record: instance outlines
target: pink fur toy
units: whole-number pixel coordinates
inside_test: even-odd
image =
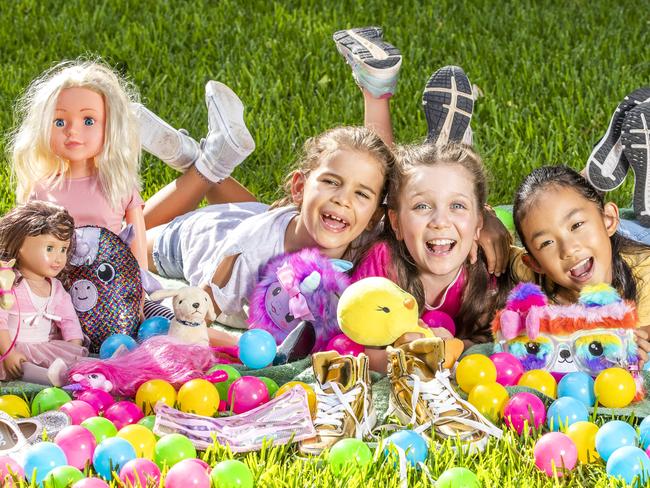
[[[139,386],[149,380],[161,379],[178,386],[194,378],[205,378],[215,382],[226,380],[228,374],[206,376],[205,372],[216,364],[232,363],[233,361],[206,346],[185,344],[167,336],[155,336],[146,340],[137,348],[105,360],[88,358],[80,361],[68,371],[68,376],[71,381],[82,386],[89,385],[97,387],[98,382],[109,387],[112,394],[130,397],[134,396]]]
[[[323,350],[331,338],[340,333],[336,316],[338,297],[349,284],[349,278],[344,272],[352,265],[346,261],[329,259],[323,256],[315,249],[304,249],[295,253],[277,256],[269,261],[262,271],[260,280],[250,299],[249,321],[251,327],[265,330],[272,334],[279,345],[299,323],[306,320],[313,324],[316,337],[314,352]]]

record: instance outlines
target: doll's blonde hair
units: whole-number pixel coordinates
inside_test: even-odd
[[[16,185],[16,196],[19,203],[25,202],[29,197],[36,183],[43,182],[57,187],[62,184],[69,169],[69,162],[53,153],[50,146],[51,129],[54,118],[57,100],[62,90],[68,88],[87,88],[101,95],[104,101],[106,117],[103,148],[95,161],[100,187],[112,208],[118,208],[122,199],[131,195],[135,189],[140,189],[139,169],[140,161],[140,150],[139,127],[130,103],[137,100],[137,94],[130,84],[102,62],[76,60],[62,62],[45,72],[30,84],[17,104],[18,127],[11,135],[9,149],[13,165],[12,170]]]

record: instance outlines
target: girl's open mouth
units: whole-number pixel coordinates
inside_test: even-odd
[[[434,239],[426,242],[426,246],[429,252],[436,255],[442,255],[448,253],[453,249],[456,244],[456,241],[451,239]]]
[[[570,269],[570,274],[573,279],[579,281],[583,282],[588,280],[592,276],[594,261],[593,257],[591,257],[583,260]]]
[[[346,229],[350,225],[347,221],[340,217],[332,214],[326,213],[321,213],[321,220],[326,228],[334,232],[340,232]]]

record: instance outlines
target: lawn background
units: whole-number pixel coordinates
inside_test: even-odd
[[[649,41],[650,21],[642,2],[620,1],[444,1],[293,2],[279,3],[227,0],[219,2],[83,1],[0,1],[0,125],[5,136],[14,125],[13,104],[30,80],[59,60],[98,55],[125,73],[138,88],[145,103],[167,120],[200,138],[206,131],[206,111],[203,99],[205,81],[215,79],[224,82],[238,93],[246,106],[246,119],[258,148],[234,174],[265,202],[279,196],[279,187],[305,139],[335,125],[362,123],[362,99],[330,37],[336,29],[372,24],[383,26],[386,39],[400,47],[405,57],[400,82],[392,107],[397,141],[408,142],[422,140],[427,128],[420,108],[421,90],[432,71],[446,64],[460,64],[485,95],[477,101],[473,125],[476,143],[492,175],[491,203],[510,203],[515,188],[524,175],[541,164],[567,163],[579,170],[619,101],[628,92],[650,81]],[[397,485],[395,471],[388,465],[352,477],[337,477],[317,464],[294,459],[281,449],[246,457],[261,486]],[[435,477],[448,466],[464,465],[477,472],[486,486],[539,486],[546,479],[534,469],[531,458],[531,442],[502,443],[479,457],[437,453],[429,463]],[[143,195],[147,197],[173,178],[175,173],[150,156],[143,158]],[[610,486],[602,468],[585,467],[569,479],[569,486]],[[0,211],[8,210],[14,202],[3,138],[0,146],[4,161],[0,168]],[[622,206],[630,201],[631,181],[612,196]],[[426,478],[415,475],[411,481],[426,485]]]

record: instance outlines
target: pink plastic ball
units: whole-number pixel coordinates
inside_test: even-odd
[[[337,352],[342,355],[350,355],[357,356],[365,350],[364,346],[361,345],[353,341],[344,334],[340,334],[335,336],[327,343],[326,350],[333,350]]]
[[[502,352],[491,355],[490,358],[496,367],[497,373],[497,377],[496,382],[504,386],[511,386],[516,385],[519,379],[524,374],[524,369],[522,364],[516,357],[511,354]]]
[[[528,431],[530,431],[532,426],[537,428],[546,422],[546,410],[542,401],[536,396],[527,392],[520,392],[512,396],[505,406],[503,416],[507,426],[514,429],[519,434],[523,433],[525,421],[529,427]],[[531,416],[532,414],[533,425],[531,426]]]
[[[188,487],[199,488],[210,488],[210,476],[207,470],[200,464],[193,460],[187,459],[175,464],[169,471],[165,479],[165,488],[184,488]]]
[[[242,376],[231,384],[228,391],[228,401],[232,407],[233,413],[238,414],[243,413],[253,409],[265,403],[269,400],[268,390],[264,382],[256,377],[248,376]]]
[[[455,323],[451,316],[444,312],[436,310],[427,310],[421,317],[422,321],[430,328],[439,328],[441,327],[447,329],[454,337],[456,333],[456,328]]]
[[[85,428],[77,425],[73,425],[63,428],[56,436],[54,441],[62,450],[66,457],[68,465],[72,466],[82,471],[88,462],[92,463],[93,455],[97,444],[95,437],[92,432]]]
[[[115,403],[115,401],[109,393],[103,390],[97,389],[88,389],[76,396],[76,399],[84,401],[91,405],[100,415],[109,407]]]
[[[536,442],[534,450],[535,465],[549,476],[553,476],[553,464],[557,472],[558,477],[562,477],[566,471],[571,471],[575,466],[577,461],[578,455],[576,446],[572,439],[565,434],[558,432],[552,432],[544,435]]]
[[[128,486],[149,486],[148,481],[153,481],[157,487],[161,474],[159,467],[151,460],[140,458],[129,460],[122,468],[119,474],[121,480]]]
[[[22,467],[12,458],[8,456],[0,456],[0,485],[7,488],[13,488],[19,486],[13,482],[12,474],[20,478],[24,478],[24,471]]]
[[[135,403],[128,401],[121,401],[113,404],[104,412],[104,417],[111,421],[119,431],[121,429],[127,425],[130,425],[136,423],[145,416],[142,411]]]
[[[59,408],[59,410],[64,412],[70,416],[73,425],[79,425],[88,418],[97,416],[98,414],[97,410],[87,402],[82,400],[73,400],[66,403]]]
[[[189,459],[186,461],[193,462],[199,465],[208,472],[212,471],[211,470],[211,467],[206,462],[201,459],[197,458],[192,458],[194,459]]]
[[[76,482],[71,488],[110,488],[108,484],[104,481],[98,478],[86,478]]]

